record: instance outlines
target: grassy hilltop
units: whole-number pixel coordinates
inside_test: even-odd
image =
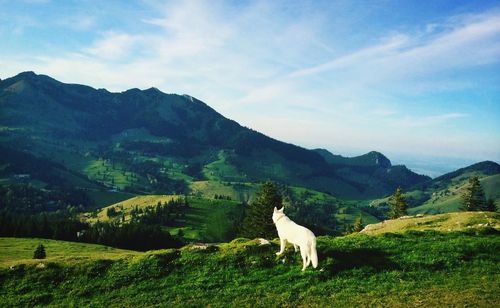
[[[500,167],[496,162],[485,161],[446,174],[427,182],[416,185],[405,192],[405,197],[409,204],[408,212],[413,215],[421,213],[426,214],[436,214],[454,212],[458,211],[462,205],[462,195],[469,184],[468,182],[471,177],[476,176],[480,179],[481,186],[484,192],[486,198],[491,198],[498,205],[500,201]],[[377,208],[386,208],[389,197],[372,200],[369,202],[370,206]]]
[[[176,218],[174,222],[168,226],[162,227],[172,234],[178,234],[181,230],[182,237],[188,241],[203,241],[218,242],[227,240],[234,236],[235,230],[235,224],[241,216],[243,209],[242,205],[238,202],[230,200],[218,200],[195,197],[185,197],[188,203],[188,207],[180,207],[175,214]],[[148,207],[155,207],[159,202],[164,203],[176,200],[184,200],[185,196],[171,195],[147,195],[143,196],[138,196],[110,205],[99,210],[93,215],[88,213],[84,215],[84,220],[90,223],[103,222],[123,222],[128,223],[131,218],[131,212],[135,209],[145,209]],[[108,210],[113,209],[116,214],[111,217],[108,216]]]
[[[474,226],[459,232],[436,232],[430,224],[427,231],[410,231],[399,233],[383,233],[378,235],[356,234],[343,237],[318,237],[319,268],[300,272],[300,255],[290,247],[282,258],[274,256],[279,247],[276,241],[260,247],[258,240],[238,239],[226,244],[202,246],[191,245],[178,250],[174,249],[138,253],[77,243],[56,242],[47,244],[47,259],[39,261],[27,260],[30,255],[27,251],[16,260],[13,253],[4,249],[0,250],[0,296],[6,306],[60,305],[65,306],[188,306],[212,305],[217,307],[238,306],[468,306],[493,307],[500,299],[500,237],[495,229],[484,225],[490,219],[498,225],[498,215],[485,218],[479,213],[464,213],[476,216]],[[33,250],[41,240],[4,239],[0,243],[21,251]],[[76,259],[73,254],[63,255],[67,251],[80,252],[88,257]]]
[[[478,228],[487,227],[500,230],[500,214],[491,212],[462,212],[460,213],[452,213],[432,215],[418,216],[413,217],[409,216],[405,216],[398,219],[384,221],[379,223],[369,225],[361,232],[372,235],[393,232],[419,231],[432,230],[444,232],[459,231],[464,231]]]

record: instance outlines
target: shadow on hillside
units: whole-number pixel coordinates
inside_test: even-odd
[[[397,269],[399,268],[398,264],[388,258],[388,254],[382,250],[370,248],[356,248],[345,251],[333,250],[326,250],[318,251],[318,256],[320,260],[320,267],[323,267],[328,273],[335,274],[345,271],[349,271],[355,269],[360,269],[366,272],[371,272],[371,273]]]

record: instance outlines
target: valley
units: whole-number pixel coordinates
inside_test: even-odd
[[[343,157],[322,149],[310,150],[273,139],[224,117],[204,103],[188,95],[165,94],[154,88],[144,90],[132,89],[119,93],[79,85],[62,83],[48,76],[25,72],[0,82],[0,102],[2,110],[0,117],[0,182],[5,188],[14,185],[27,185],[47,195],[64,194],[77,197],[68,197],[64,200],[46,200],[35,207],[57,211],[70,207],[77,208],[84,222],[106,221],[105,212],[108,208],[136,202],[135,206],[155,206],[166,198],[189,198],[196,210],[209,212],[199,216],[204,219],[186,219],[165,228],[189,241],[203,241],[207,239],[203,229],[215,220],[223,220],[227,213],[215,204],[225,204],[238,208],[236,216],[240,217],[246,204],[252,203],[261,184],[268,180],[278,183],[291,217],[310,224],[321,217],[327,218],[311,228],[320,234],[340,234],[360,216],[365,225],[383,220],[387,211],[387,198],[398,187],[403,188],[410,207],[409,213],[445,213],[458,210],[463,190],[469,177],[479,175],[487,197],[498,201],[500,166],[493,162],[482,162],[433,179],[413,172],[402,165],[394,165],[381,153],[373,151],[356,157]],[[130,218],[128,210],[118,210],[124,223]],[[219,230],[235,234],[228,225]],[[223,239],[211,237],[215,242]]]

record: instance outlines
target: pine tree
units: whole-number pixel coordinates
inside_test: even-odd
[[[478,176],[474,176],[469,179],[469,184],[462,196],[463,201],[463,205],[460,210],[467,211],[474,211],[485,210],[485,203],[486,205],[484,193],[481,187]]]
[[[403,195],[402,191],[400,187],[398,187],[395,192],[389,199],[388,203],[390,208],[389,212],[389,216],[391,219],[395,219],[405,215],[407,215],[407,208],[408,206],[406,201]]]
[[[493,199],[489,198],[486,202],[485,205],[485,209],[486,211],[495,212],[497,211],[497,208]]]
[[[353,228],[353,232],[359,232],[363,230],[363,224],[362,217],[360,216],[355,220],[352,230]]]
[[[280,209],[283,207],[282,202],[282,197],[278,190],[277,185],[271,182],[265,182],[262,186],[256,197],[255,201],[248,205],[242,228],[242,236],[250,238],[262,237],[267,238],[273,238],[277,236],[277,232],[272,220],[272,216],[274,207]]]
[[[44,244],[39,244],[36,249],[34,253],[33,259],[45,259],[46,255],[45,248],[43,245]]]

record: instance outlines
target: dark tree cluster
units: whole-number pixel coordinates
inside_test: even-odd
[[[182,241],[171,236],[167,231],[163,231],[159,224],[150,225],[145,222],[140,220],[121,225],[117,223],[105,223],[99,222],[91,226],[78,220],[55,214],[24,215],[3,210],[0,213],[0,237],[32,237],[102,244],[114,247],[137,250],[145,250],[178,247],[182,245]]]
[[[187,200],[187,198],[182,198],[174,199],[163,203],[159,202],[155,205],[144,207],[146,208],[134,208],[131,212],[131,221],[143,224],[152,225],[172,226],[176,224],[176,220],[184,216],[185,209],[190,206]]]
[[[468,185],[466,188],[462,196],[462,201],[463,203],[461,209],[464,211],[489,211],[494,212],[498,210],[493,199],[486,199],[485,195],[482,188],[478,176],[474,176],[469,179]]]
[[[407,215],[407,211],[408,205],[403,194],[402,190],[399,186],[391,197],[389,197],[389,202],[388,200],[389,208],[389,212],[388,214],[391,219],[394,219]]]
[[[46,253],[45,248],[43,244],[39,244],[35,250],[34,253],[33,259],[45,259],[46,257]]]
[[[11,237],[35,237],[62,240],[73,241],[79,240],[76,233],[89,227],[88,225],[77,220],[64,217],[57,215],[44,214],[34,215],[22,215],[5,211],[0,211],[0,236]]]
[[[279,209],[283,208],[283,199],[278,189],[277,185],[271,182],[265,182],[262,186],[256,197],[255,201],[248,205],[245,211],[245,216],[241,232],[243,237],[254,238],[258,237],[269,238],[273,238],[277,237],[277,232],[272,220],[273,208],[275,207]]]
[[[344,229],[344,234],[350,234],[359,232],[363,230],[364,226],[361,214],[355,221],[353,225],[347,225]]]
[[[119,248],[143,251],[156,249],[175,248],[179,247],[183,244],[181,240],[170,235],[167,231],[163,231],[160,225],[151,225],[135,222],[120,225],[116,223],[106,223],[98,222],[85,231],[79,240],[84,242],[101,244]]]
[[[215,194],[214,197],[214,199],[219,200],[232,200],[231,196]]]
[[[163,156],[186,157],[191,157],[199,153],[199,148],[193,144],[189,144],[189,142],[182,142],[184,143],[176,142],[165,143],[142,141],[126,141],[121,144],[122,148],[128,151],[132,151],[146,154]]]
[[[289,205],[285,210],[286,215],[296,222],[307,227],[317,235],[333,235],[338,233],[336,229],[337,229],[339,225],[335,215],[339,207],[339,204],[330,202],[322,201],[313,198],[313,194],[308,190],[298,193],[294,193],[287,185],[280,185],[280,191]]]
[[[16,184],[7,186],[0,186],[0,210],[7,210],[11,212],[16,212],[30,214],[34,214],[44,212],[50,212],[60,210],[66,210],[70,207],[77,207],[81,210],[92,206],[92,202],[87,195],[85,191],[76,189],[56,190],[45,190],[39,189],[29,184]]]

